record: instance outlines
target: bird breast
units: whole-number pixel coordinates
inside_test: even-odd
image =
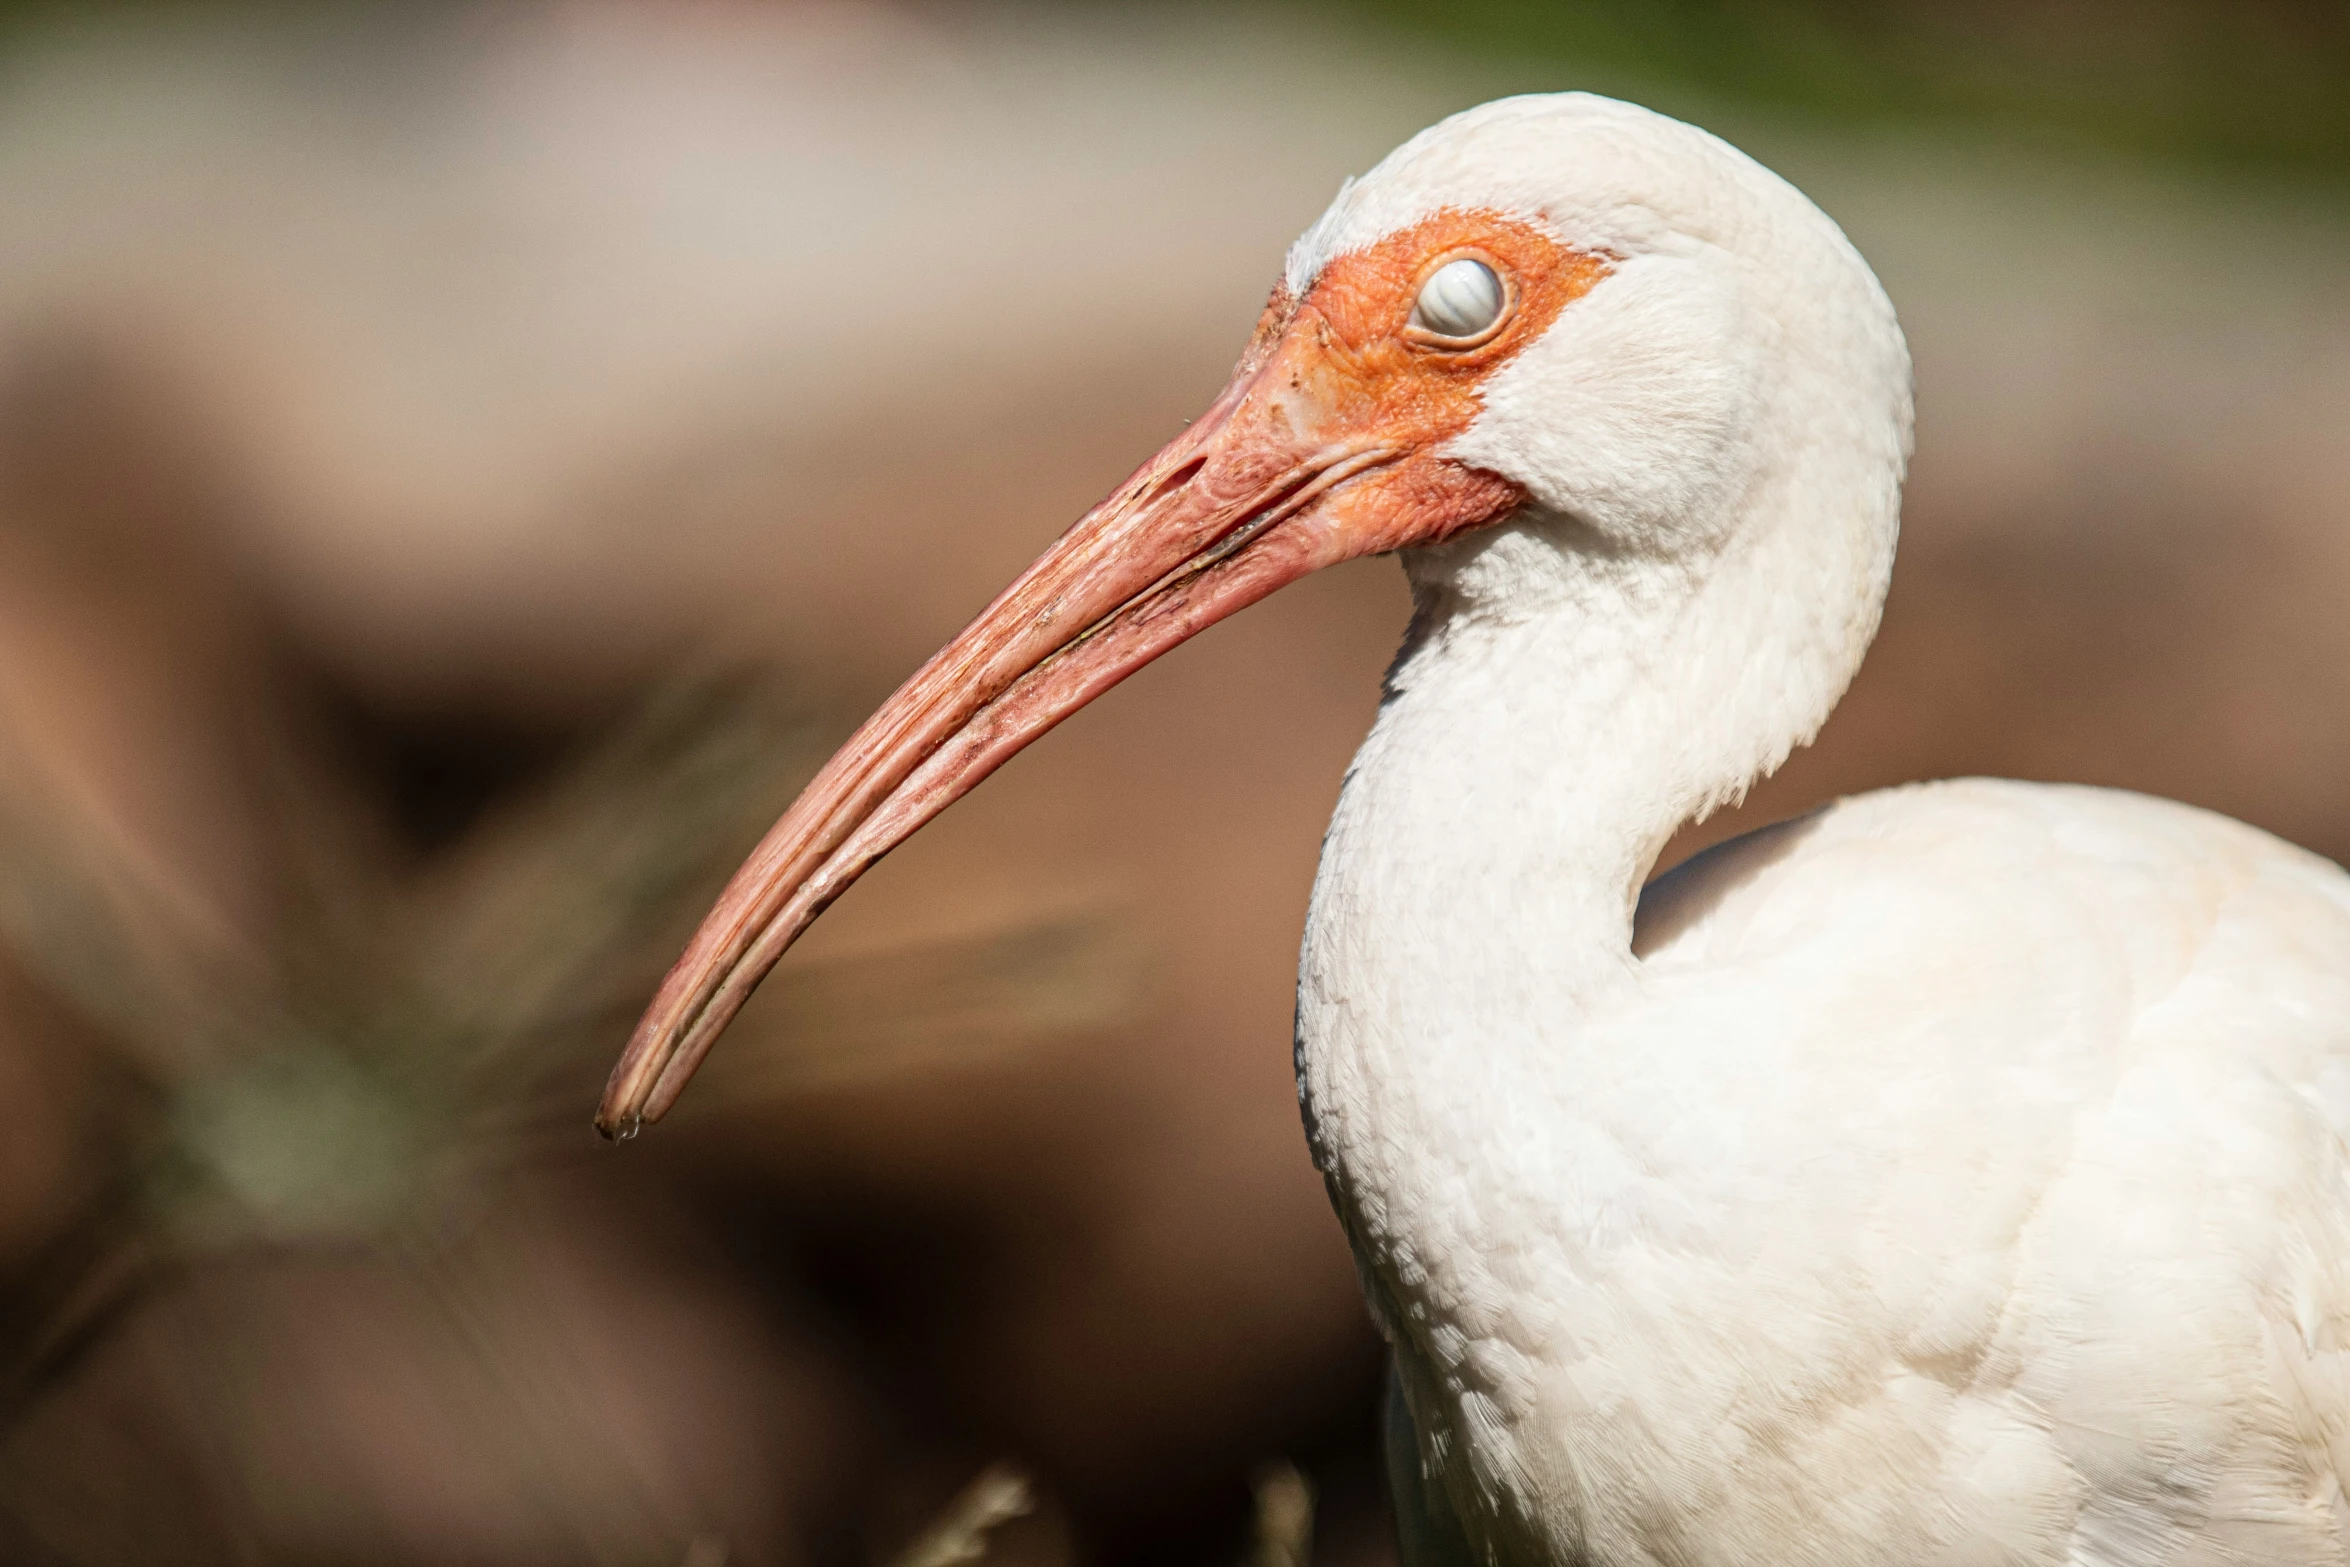
[[[1300,1072],[1310,1131],[1398,1359],[1431,1472],[1473,1536],[1510,1559],[1629,1563],[2339,1560],[2350,1409],[2350,878],[2325,863],[2223,818],[2131,795],[1972,781],[1870,795],[1705,855],[1647,890],[1632,951],[1604,967],[1560,953],[1548,1005],[1527,985],[1499,1009],[1463,993],[1444,946],[1459,910],[1384,907],[1356,871],[1324,872],[1301,973]]]

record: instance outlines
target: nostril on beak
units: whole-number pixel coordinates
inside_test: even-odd
[[[1154,505],[1187,487],[1203,469],[1206,463],[1205,456],[1195,456],[1162,476],[1148,492],[1141,504],[1147,506]]]

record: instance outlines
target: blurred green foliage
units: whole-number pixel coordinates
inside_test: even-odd
[[[1839,125],[1916,125],[2115,150],[2162,159],[2333,175],[2350,174],[2350,0],[1340,0],[1340,13],[1372,19],[1388,30],[1528,66],[1572,70],[1580,82],[1686,112],[1729,101]]]
[[[1503,63],[1700,116],[1726,105],[1813,118],[1833,127],[1925,127],[2114,150],[2164,160],[2334,176],[2350,175],[2350,0],[1304,0],[1318,20]],[[0,0],[0,42],[46,20],[217,12],[288,22],[455,12],[451,0]],[[953,14],[957,0],[902,0],[908,6]]]
[[[1319,22],[1492,60],[1702,118],[1726,105],[1810,117],[1834,126],[1923,126],[2115,150],[2157,159],[2340,176],[2350,173],[2350,0],[1299,0]],[[460,0],[0,0],[0,47],[42,22],[214,12],[283,25],[416,19],[466,10]],[[914,10],[951,14],[969,0],[896,0]],[[1131,9],[1136,0],[1091,0],[1099,8]],[[1159,0],[1177,7],[1219,0]]]

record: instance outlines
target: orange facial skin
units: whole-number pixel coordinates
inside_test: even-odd
[[[1394,458],[1348,483],[1343,501],[1352,542],[1351,556],[1434,542],[1505,516],[1523,499],[1505,479],[1445,460],[1438,453],[1478,417],[1484,382],[1554,324],[1560,312],[1608,275],[1610,259],[1563,246],[1529,222],[1497,213],[1447,210],[1330,262],[1301,302],[1277,290],[1235,375],[1235,387],[1249,381],[1271,428],[1252,432],[1248,399],[1234,410],[1226,460],[1239,464],[1251,453],[1267,466],[1274,450],[1359,444],[1391,450]],[[1422,283],[1440,267],[1465,255],[1488,263],[1505,283],[1503,319],[1470,347],[1454,347],[1418,331],[1409,323]]]
[[[1442,539],[1508,515],[1524,498],[1510,480],[1439,455],[1479,414],[1482,384],[1609,272],[1608,259],[1566,248],[1523,219],[1450,209],[1329,263],[1302,301],[1278,289],[1225,389],[1206,413],[1076,524],[870,718],[809,785],[740,869],[666,980],[614,1071],[595,1122],[608,1136],[625,1136],[666,1110],[725,1025],[796,937],[870,865],[1061,719],[1196,632],[1324,565]],[[1437,268],[1466,254],[1487,262],[1504,282],[1505,306],[1496,323],[1466,343],[1440,339],[1410,323],[1422,282]]]
[[[1337,398],[1366,397],[1389,431],[1412,434],[1417,445],[1436,445],[1465,429],[1481,407],[1477,391],[1491,374],[1548,331],[1566,305],[1588,292],[1612,267],[1607,258],[1565,248],[1526,221],[1497,214],[1446,210],[1385,238],[1368,249],[1333,259],[1317,279],[1301,313],[1319,317],[1317,335],[1330,375],[1323,388]],[[1485,261],[1502,277],[1508,297],[1500,327],[1470,348],[1447,348],[1408,325],[1421,285],[1440,267],[1464,254]]]

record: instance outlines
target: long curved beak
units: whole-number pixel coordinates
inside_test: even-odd
[[[879,709],[821,771],[740,868],[666,979],[610,1077],[595,1123],[607,1137],[622,1138],[668,1111],[721,1031],[798,936],[870,866],[1037,737],[1142,666],[1204,628],[1322,566],[1404,542],[1399,496],[1375,505],[1365,482],[1413,455],[1414,442],[1385,440],[1333,407],[1362,399],[1331,395],[1327,334],[1277,300],[1228,386],[1206,413],[1075,525]]]

